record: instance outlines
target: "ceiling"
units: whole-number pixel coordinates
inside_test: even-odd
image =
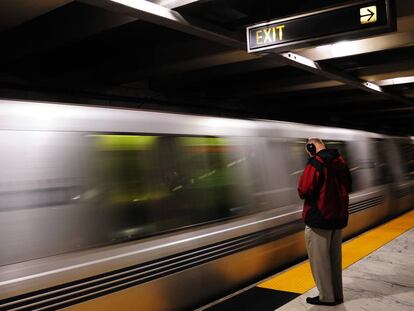
[[[43,100],[105,106],[117,106],[252,118],[262,118],[366,129],[385,133],[414,135],[414,0],[396,0],[398,31],[374,37],[298,49],[291,52],[317,64],[318,69],[311,68],[275,53],[263,55],[246,53],[245,28],[251,24],[323,8],[327,0],[291,0],[287,2],[264,0],[123,0],[125,5],[116,5],[112,0],[87,0],[81,1],[59,0],[3,0],[0,4],[0,37],[3,47],[0,51],[0,97],[34,100]],[[366,82],[382,87],[382,92],[373,90]],[[330,0],[330,6],[350,1]]]

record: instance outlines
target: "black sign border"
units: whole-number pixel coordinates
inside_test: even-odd
[[[355,30],[347,32],[332,34],[324,36],[289,42],[257,48],[250,49],[250,30],[253,29],[280,23],[301,18],[346,8],[363,5],[374,1],[372,0],[362,0],[357,2],[355,1],[322,9],[308,12],[298,15],[291,16],[258,24],[255,24],[246,28],[247,50],[248,53],[255,53],[270,50],[274,52],[285,52],[294,49],[312,46],[313,45],[317,45],[326,44],[332,41],[332,39],[340,37],[341,39],[346,40],[352,39],[384,33],[390,31],[394,31],[397,29],[395,0],[378,0],[375,2],[385,2],[387,20],[387,24],[381,25],[363,30]]]

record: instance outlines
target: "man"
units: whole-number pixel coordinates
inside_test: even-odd
[[[351,176],[344,160],[335,149],[327,149],[320,138],[309,138],[306,145],[306,151],[310,158],[299,181],[298,190],[300,198],[305,200],[302,216],[305,225],[305,240],[312,272],[317,287],[319,291],[319,296],[313,297],[308,297],[306,301],[311,304],[332,306],[343,303],[341,239],[341,229],[347,225],[348,219],[348,207],[349,199],[348,195],[351,190]]]

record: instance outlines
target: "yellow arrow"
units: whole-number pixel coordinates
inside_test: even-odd
[[[375,6],[371,6],[369,7],[365,7],[360,9],[360,20],[361,24],[364,24],[373,23],[377,21],[377,7]]]

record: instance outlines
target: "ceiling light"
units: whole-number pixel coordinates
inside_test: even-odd
[[[363,85],[368,88],[378,92],[383,92],[382,88],[378,85],[370,82],[363,82]]]
[[[331,45],[330,46],[331,52],[333,57],[341,57],[345,56],[352,55],[354,52],[358,47],[358,43],[355,41],[341,41],[343,42],[338,42]]]
[[[315,69],[319,69],[317,63],[312,60],[294,53],[291,52],[280,54],[284,57],[293,61],[301,64]]]
[[[405,77],[401,77],[389,79],[382,80],[377,82],[377,84],[382,86],[397,85],[403,84],[414,83],[414,76],[407,76]]]

